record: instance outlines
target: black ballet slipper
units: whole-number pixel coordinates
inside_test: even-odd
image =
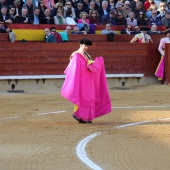
[[[72,115],[73,118],[79,122],[81,120],[79,119],[74,115]]]

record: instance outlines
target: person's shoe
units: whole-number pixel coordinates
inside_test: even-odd
[[[81,119],[79,119],[79,123],[81,124],[85,124],[86,122]]]
[[[74,115],[71,116],[79,122],[81,120],[79,119]]]

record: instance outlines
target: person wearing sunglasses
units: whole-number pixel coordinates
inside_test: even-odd
[[[70,1],[66,1],[64,8],[64,12],[63,15],[66,19],[66,16],[67,18],[66,11],[71,11],[71,13],[70,17],[74,20],[76,19],[75,10],[72,5],[72,2]]]
[[[157,11],[157,16],[161,18],[160,19],[164,17],[166,13],[166,3],[164,2],[160,2],[159,7]]]
[[[80,13],[83,12],[83,2],[82,1],[78,1],[77,6],[75,8],[75,13],[76,17],[75,21],[78,22],[78,20],[80,17]]]
[[[153,23],[157,25],[157,26],[162,25],[162,22],[160,17],[158,16],[157,15],[157,10],[152,10],[152,15],[150,19],[149,20],[149,25],[152,25]]]

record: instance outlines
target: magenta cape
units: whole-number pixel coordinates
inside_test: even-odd
[[[164,77],[164,68],[165,62],[165,58],[166,57],[162,56],[157,68],[155,73],[155,77],[156,75],[157,77],[162,79],[163,81]]]
[[[67,67],[65,71],[66,76],[61,92],[62,96],[69,100],[69,101],[78,106],[78,111],[76,111],[74,115],[81,119],[85,121],[90,120],[92,120],[97,117],[104,115],[112,111],[110,98],[109,96],[105,72],[103,57],[96,57],[95,62],[87,66],[87,62],[84,57],[80,54],[79,53],[75,53],[72,59]]]

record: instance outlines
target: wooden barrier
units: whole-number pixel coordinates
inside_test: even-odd
[[[9,42],[9,37],[7,33],[0,33],[0,42]]]
[[[72,52],[79,48],[79,43],[75,42],[69,42],[53,44],[48,43],[28,43],[5,43],[7,44],[0,43],[0,76],[7,76],[32,75],[60,75],[64,74],[64,71],[69,62],[69,58]],[[160,59],[160,55],[157,49],[158,47],[158,43],[146,44],[141,44],[135,43],[133,44],[125,42],[94,42],[92,46],[88,49],[93,59],[97,56],[103,56],[105,61],[106,73],[111,74],[137,74],[154,75],[155,70],[158,64]]]

